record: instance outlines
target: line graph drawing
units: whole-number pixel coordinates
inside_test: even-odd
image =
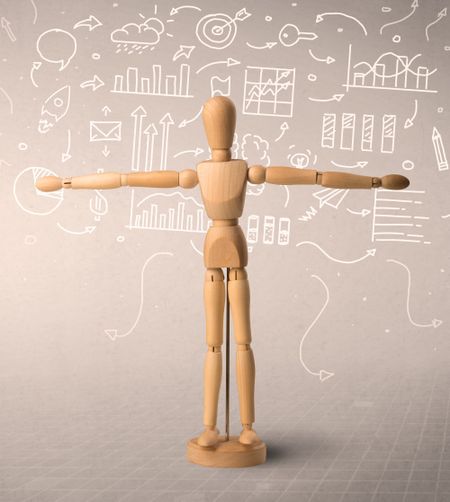
[[[418,63],[416,69],[412,68],[413,63],[422,55],[419,53],[411,58],[388,51],[379,56],[372,65],[366,61],[362,61],[352,64],[352,46],[350,43],[348,51],[348,59],[346,83],[343,85],[348,93],[351,88],[358,88],[384,90],[406,91],[411,92],[437,93],[437,90],[429,89],[429,77],[435,73],[438,69],[431,70],[425,66],[419,66]]]
[[[123,333],[119,333],[116,328],[112,329],[105,329],[104,332],[112,341],[129,336],[133,332],[137,325],[141,317],[143,311],[144,297],[144,274],[147,267],[156,257],[161,256],[174,256],[174,253],[165,251],[161,251],[151,255],[145,262],[141,270],[140,279],[140,301],[137,316],[134,322],[131,327],[127,331]]]
[[[340,116],[340,121],[336,113],[324,113],[322,117],[321,147],[331,149],[338,148],[342,150],[354,151],[356,145],[361,151],[370,152],[374,151],[374,138],[378,140],[375,143],[378,147],[379,151],[383,153],[393,153],[395,148],[397,115],[393,114],[384,114],[381,119],[381,123],[376,127],[376,120],[374,114],[365,114],[357,117],[355,113],[349,113],[343,112]],[[375,136],[379,131],[379,137]]]
[[[196,29],[196,35],[199,41],[208,48],[219,50],[224,49],[233,43],[237,33],[237,22],[242,22],[251,16],[251,13],[248,13],[245,7],[235,13],[234,17],[230,17],[229,15],[222,13],[209,14],[201,18],[197,24]]]
[[[152,76],[140,76],[138,67],[128,67],[125,74],[116,74],[114,77],[114,85],[111,92],[115,93],[171,97],[178,97],[187,98],[194,97],[189,93],[190,77],[190,66],[185,63],[180,65],[178,75],[162,74],[162,65],[156,64],[152,65]]]
[[[243,104],[243,113],[250,115],[260,115],[284,117],[292,117],[293,111],[295,79],[295,68],[285,68],[263,67],[248,66],[245,71],[244,93]]]
[[[410,308],[410,303],[411,281],[411,273],[409,267],[403,263],[397,260],[393,259],[387,259],[386,261],[390,263],[395,263],[399,265],[406,270],[408,279],[407,283],[406,304],[406,309],[408,318],[411,324],[415,326],[424,328],[431,327],[436,328],[440,326],[443,321],[435,318],[430,321],[432,322],[426,323],[418,323],[413,320],[411,315]]]
[[[380,188],[374,191],[373,219],[372,224],[372,242],[397,242],[430,244],[430,241],[425,240],[425,235],[423,232],[423,224],[429,221],[430,217],[417,212],[416,209],[423,205],[424,190],[405,190],[392,194],[387,190]]]
[[[319,281],[322,285],[325,290],[326,295],[325,302],[316,316],[306,330],[301,339],[299,345],[299,359],[301,364],[306,371],[310,374],[314,376],[318,376],[321,382],[322,382],[334,376],[334,373],[327,371],[323,369],[317,372],[313,371],[308,367],[304,361],[303,354],[303,345],[306,338],[311,330],[317,322],[323,313],[327,306],[330,298],[329,289],[325,282],[317,275],[311,275],[311,277]]]

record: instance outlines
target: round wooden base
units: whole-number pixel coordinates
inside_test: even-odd
[[[197,438],[192,438],[187,445],[187,457],[190,462],[204,466],[215,467],[248,467],[264,463],[266,459],[266,447],[265,443],[261,441],[253,446],[240,444],[238,436],[230,436],[228,441],[226,441],[226,436],[219,436],[219,443],[213,447],[202,447],[197,444]]]

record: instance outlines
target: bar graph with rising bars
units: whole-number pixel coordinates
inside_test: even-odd
[[[152,67],[152,72],[151,76],[141,76],[138,67],[128,67],[125,75],[117,74],[114,77],[114,86],[111,92],[115,93],[175,97],[194,97],[189,94],[190,76],[190,67],[187,63],[180,66],[178,75],[163,75],[161,65],[155,64]]]

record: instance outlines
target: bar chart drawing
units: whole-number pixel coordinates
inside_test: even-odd
[[[125,74],[116,74],[114,77],[114,86],[111,92],[115,93],[145,95],[171,97],[178,97],[187,98],[194,97],[189,93],[190,79],[190,66],[187,64],[181,64],[177,75],[163,74],[161,65],[153,63],[151,76],[141,76],[139,67],[128,67]]]
[[[378,121],[373,114],[365,114],[358,116],[354,113],[342,113],[340,116],[334,113],[324,113],[322,119],[322,126],[321,147],[330,149],[337,148],[344,150],[354,151],[357,146],[361,151],[370,152],[374,151],[374,147],[383,153],[393,153],[395,148],[397,115],[391,114],[384,114]]]
[[[192,197],[187,197],[179,192],[166,193],[160,192],[151,194],[144,197],[138,201],[139,192],[133,189],[131,197],[130,219],[127,228],[134,229],[142,229],[196,233],[205,233],[210,225],[211,221],[207,218],[203,205],[199,203]],[[165,199],[170,199],[171,204],[169,208],[163,211],[160,206]]]
[[[350,43],[348,53],[347,74],[346,81],[343,85],[348,93],[350,88],[358,88],[432,93],[437,93],[437,90],[429,89],[429,77],[435,73],[437,69],[432,70],[415,62],[422,54],[418,54],[410,58],[390,52],[386,52],[379,56],[373,64],[366,61],[362,61],[352,64],[352,46]]]
[[[422,214],[423,197],[426,191],[421,190],[404,190],[392,193],[388,190],[380,188],[374,191],[373,221],[372,224],[372,242],[398,242],[431,244],[425,238],[423,226],[430,220],[430,217]]]
[[[260,216],[253,214],[248,217],[247,226],[246,238],[249,245],[249,249],[252,249],[254,244],[258,243],[260,239],[260,230],[262,233],[262,242],[269,245],[276,244],[283,246],[289,244],[290,236],[290,228],[291,220],[287,217],[280,217],[277,225],[276,218],[277,217],[265,215],[261,226],[260,223]],[[261,230],[260,226],[264,227]]]

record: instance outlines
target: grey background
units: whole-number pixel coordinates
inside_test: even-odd
[[[0,500],[17,500],[196,500],[425,501],[450,499],[448,324],[448,287],[449,169],[438,168],[432,137],[436,127],[448,154],[450,147],[449,105],[449,24],[447,15],[425,30],[448,4],[442,1],[396,2],[342,1],[157,3],[139,2],[30,2],[0,2],[0,105],[1,295],[0,380],[1,412]],[[257,196],[250,186],[241,223],[246,233],[249,215],[268,216],[291,219],[288,245],[265,244],[261,232],[249,255],[253,341],[257,370],[255,428],[268,445],[267,464],[246,470],[214,470],[191,465],[184,459],[186,441],[201,430],[204,342],[203,290],[202,233],[129,228],[132,190],[102,191],[103,201],[95,212],[95,191],[66,191],[62,200],[44,198],[33,190],[33,167],[43,167],[62,176],[132,169],[134,112],[140,105],[146,109],[145,126],[155,123],[154,170],[161,167],[162,116],[171,113],[166,168],[180,170],[209,157],[200,118],[180,127],[181,121],[192,119],[211,93],[210,78],[231,76],[231,96],[239,111],[235,153],[249,162],[344,171],[379,176],[393,172],[407,175],[411,181],[408,207],[406,214],[424,216],[420,242],[372,240],[375,191],[350,191],[336,208],[326,204],[319,208],[318,187],[302,186],[287,188],[269,185]],[[388,51],[409,57],[436,72],[429,77],[429,88],[437,93],[345,87],[349,43],[355,61],[373,61]],[[294,69],[293,117],[244,114],[247,66]],[[182,62],[191,65],[189,98],[112,93],[114,77],[132,67],[149,76],[153,64],[161,64],[163,73],[176,74]],[[110,33],[128,23],[140,23],[155,16],[165,25],[158,42],[139,53],[118,52]],[[236,23],[236,35],[228,47],[211,50],[196,34],[196,25],[206,15],[221,13],[231,16],[244,7],[251,16]],[[355,113],[357,139],[363,114],[375,116],[374,151],[362,151],[356,139],[353,151],[339,148],[341,113]],[[42,107],[49,95],[69,84],[71,100],[66,114],[45,134],[38,131]],[[90,141],[90,121],[122,121],[121,141]],[[380,152],[380,125],[384,114],[396,114],[395,148],[389,153]],[[322,146],[322,114],[333,113],[338,116],[335,148]],[[288,22],[318,38],[282,45],[279,33]],[[71,55],[70,36],[52,31],[38,53],[38,37],[52,28],[63,30],[76,38],[76,52],[65,68],[51,60]],[[240,432],[233,371],[231,416],[233,433]],[[181,45],[195,46],[189,58],[172,59]],[[73,27],[92,15],[103,25]],[[215,64],[196,73],[203,65],[232,58],[240,64]],[[171,197],[157,199],[161,211],[169,210]],[[199,188],[183,193],[201,204]],[[104,83],[99,87],[83,86],[96,75]],[[416,98],[418,111],[410,128],[403,125],[413,114]],[[332,163],[349,166],[366,161],[364,168],[338,168]],[[333,57],[331,64],[314,60],[309,51],[319,58]],[[144,267],[147,259],[157,252],[173,253],[156,257]],[[380,28],[413,12],[404,22]],[[339,101],[310,101],[329,98],[343,93]],[[269,42],[278,42],[271,48],[253,49]],[[317,213],[301,220],[312,206]],[[109,336],[104,330],[116,330],[120,337]],[[141,198],[148,194],[141,188],[134,195]],[[284,121],[289,127],[279,140]]]

